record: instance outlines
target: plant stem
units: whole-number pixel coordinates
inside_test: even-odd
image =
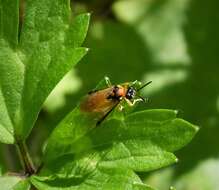
[[[29,176],[35,173],[36,171],[31,158],[28,151],[26,144],[24,141],[18,141],[17,144],[19,155],[21,162],[25,171],[25,175],[26,174]]]

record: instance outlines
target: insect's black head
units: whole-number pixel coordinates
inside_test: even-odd
[[[136,90],[132,87],[130,87],[127,89],[126,96],[125,97],[130,100],[131,99],[133,99],[134,98],[136,94]]]

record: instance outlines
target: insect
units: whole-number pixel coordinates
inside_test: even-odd
[[[111,85],[111,84],[108,77],[105,77],[105,81],[108,87],[104,89],[98,90],[94,90],[88,93],[88,94],[82,102],[81,101],[80,107],[81,111],[89,113],[99,113],[101,114],[101,118],[97,121],[96,126],[100,125],[109,114],[118,106],[119,106],[121,111],[124,108],[120,105],[119,105],[122,100],[124,100],[129,104],[127,105],[132,106],[136,104],[136,102],[142,101],[146,102],[145,98],[139,95],[139,91],[151,83],[152,81],[148,82],[144,85],[140,85],[140,82],[136,81],[135,81],[131,83],[129,82],[118,85]]]

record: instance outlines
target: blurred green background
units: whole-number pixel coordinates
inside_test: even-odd
[[[138,80],[145,82],[152,80],[152,84],[143,90],[143,95],[150,98],[149,104],[140,105],[135,109],[149,108],[160,108],[175,109],[179,111],[179,116],[201,127],[198,134],[190,144],[176,153],[180,161],[176,165],[153,172],[139,174],[146,183],[161,190],[165,190],[172,186],[179,190],[215,190],[219,189],[219,115],[219,0],[213,0],[103,0],[74,0],[71,5],[75,15],[82,12],[92,12],[92,18],[85,46],[90,48],[88,55],[61,81],[46,101],[35,127],[29,139],[30,152],[38,163],[42,152],[41,147],[56,124],[79,102],[81,97],[94,87],[98,81],[106,75],[110,77],[112,82],[116,84],[128,81]],[[0,162],[4,163],[3,171],[7,168],[15,170],[20,168],[17,156],[9,156],[15,153],[14,147],[1,145],[2,154]]]

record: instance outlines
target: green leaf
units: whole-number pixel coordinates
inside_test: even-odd
[[[10,44],[11,48],[15,48],[17,46],[18,42],[18,36],[19,12],[19,0],[14,0],[12,4],[10,0],[0,0],[0,39],[4,39]]]
[[[151,151],[148,156],[153,156],[152,152],[156,152],[165,158],[169,158],[172,162],[176,161],[175,157],[171,154],[168,153],[179,149],[189,142],[192,138],[197,130],[197,128],[191,124],[183,120],[176,118],[176,112],[172,110],[150,110],[134,113],[126,116],[124,120],[114,118],[104,122],[103,126],[98,128],[92,129],[92,124],[94,127],[96,120],[91,120],[89,119],[76,108],[76,109],[69,114],[59,125],[54,131],[49,139],[45,154],[45,160],[50,160],[66,154],[74,154],[88,149],[92,149],[97,147],[114,144],[112,148],[116,147],[116,150],[124,149],[126,154],[132,154],[128,151],[138,151],[139,146],[145,149],[146,152]],[[126,145],[131,148],[127,149]]]
[[[41,0],[37,1],[31,0],[26,1],[25,8],[25,17],[20,36],[19,43],[17,43],[18,35],[18,0],[12,5],[6,7],[7,1],[0,1],[0,27],[0,50],[0,104],[0,141],[6,143],[14,143],[16,137],[17,140],[24,140],[30,132],[36,120],[43,103],[52,90],[63,77],[87,52],[87,48],[80,47],[84,40],[87,32],[90,14],[82,14],[73,18],[70,11],[70,5],[68,0],[64,1],[60,0]]]
[[[7,190],[12,190],[13,186],[17,184],[20,180],[21,179],[17,177],[7,176],[4,176],[0,177],[0,184],[2,189]]]
[[[31,182],[35,185],[34,186],[40,190],[56,190],[60,189],[77,190],[81,189],[86,190],[94,190],[99,189],[104,190],[115,189],[119,189],[124,190],[122,189],[133,190],[153,190],[152,188],[142,183],[138,176],[131,171],[130,170],[122,169],[112,169],[112,167],[109,171],[109,169],[105,170],[102,169],[94,171],[91,175],[89,175],[82,179],[78,178],[68,177],[70,178],[62,178],[46,179],[42,177],[34,176],[31,178]]]
[[[0,50],[1,48],[0,55],[0,88],[0,106],[1,104],[0,111],[0,141],[7,143],[14,143],[13,130],[13,123],[12,119],[15,115],[16,107],[18,107],[19,103],[18,99],[20,98],[20,89],[22,88],[22,84],[19,82],[22,78],[23,68],[19,61],[17,53],[13,51],[14,47],[18,44],[18,9],[19,5],[18,0],[15,0],[13,4],[6,0],[1,0],[0,3]]]
[[[29,180],[25,180],[19,177],[13,176],[4,176],[0,177],[0,185],[2,190],[28,190],[30,189],[30,185],[28,181]]]
[[[115,110],[113,114],[106,119],[99,127],[95,127],[98,117],[80,112],[79,105],[57,126],[48,140],[44,155],[44,167],[39,177],[36,177],[38,181],[44,181],[40,184],[46,185],[48,189],[52,186],[58,188],[59,184],[53,185],[52,180],[63,179],[71,179],[77,181],[78,183],[69,184],[69,189],[80,188],[84,189],[84,185],[88,184],[90,190],[93,187],[86,181],[91,179],[98,180],[92,175],[101,171],[101,175],[97,179],[103,183],[106,179],[101,178],[103,171],[110,171],[113,169],[114,173],[108,176],[109,180],[115,180],[112,176],[117,174],[120,170],[138,172],[144,172],[153,170],[175,163],[177,160],[172,152],[181,148],[191,141],[197,131],[197,127],[181,119],[176,118],[177,111],[171,110],[147,110],[123,115]],[[114,189],[113,183],[102,189]],[[124,183],[121,178],[121,183]],[[140,185],[143,182],[139,181]]]
[[[31,186],[29,182],[29,180],[22,180],[19,182],[14,186],[13,185],[13,190],[29,190]]]
[[[11,49],[7,42],[1,39],[0,40],[0,60],[1,58],[0,67],[0,102],[1,106],[0,109],[0,127],[1,132],[3,132],[0,136],[0,141],[6,143],[13,143],[14,141],[14,124],[17,110],[20,104],[21,95],[22,91],[24,76],[23,77],[24,71],[24,67],[22,63],[19,58],[18,54]]]

